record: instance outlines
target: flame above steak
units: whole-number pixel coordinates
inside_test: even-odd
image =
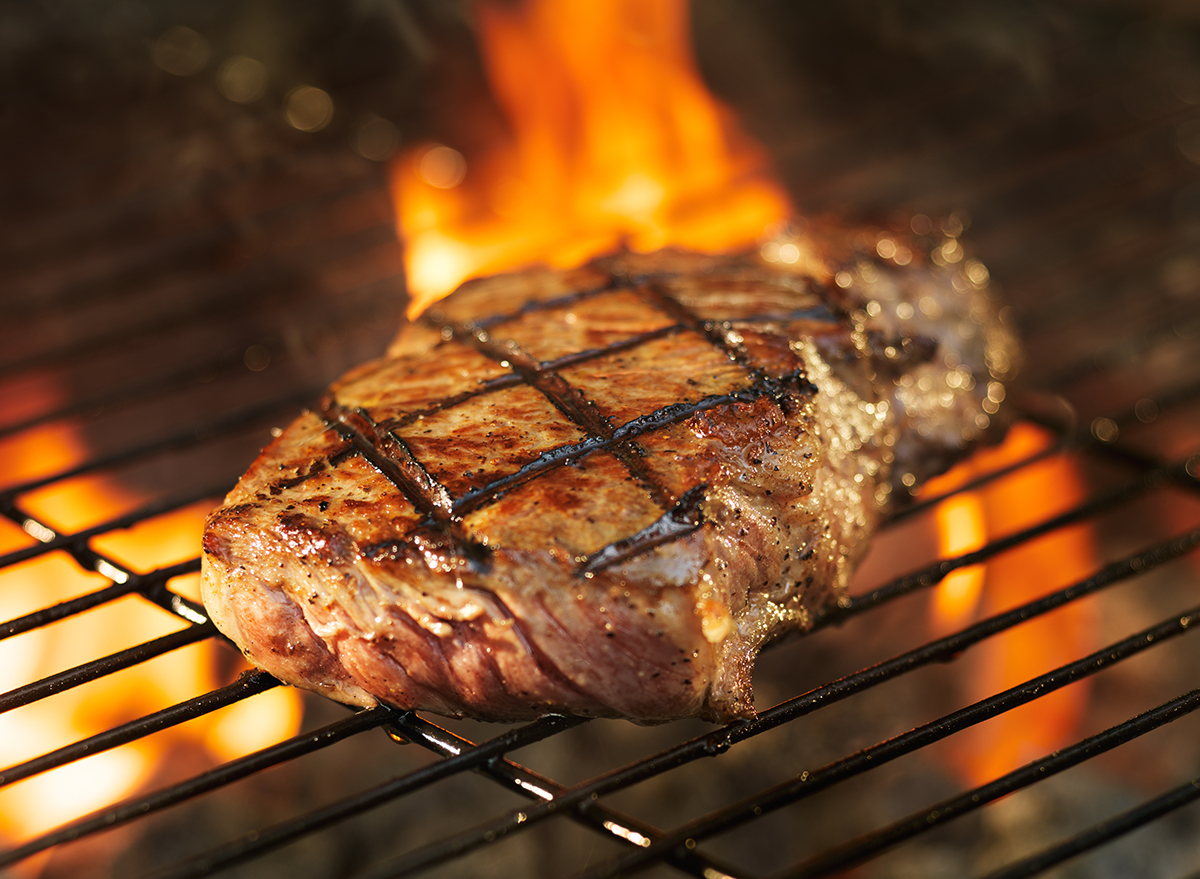
[[[713,99],[699,77],[690,48],[687,7],[683,0],[649,4],[629,0],[600,4],[533,2],[513,6],[483,2],[476,7],[482,52],[493,93],[510,123],[511,139],[467,160],[449,147],[425,144],[396,161],[391,175],[400,233],[405,242],[412,317],[466,279],[538,262],[566,268],[623,246],[642,253],[670,246],[713,253],[750,247],[768,227],[792,214],[783,189],[765,174],[765,154],[737,131],[730,114]]]

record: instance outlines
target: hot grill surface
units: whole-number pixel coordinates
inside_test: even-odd
[[[970,213],[969,241],[1005,290],[1029,353],[1018,409],[1054,441],[976,487],[1012,485],[1055,453],[1071,461],[1086,484],[1080,499],[947,564],[912,537],[934,512],[923,504],[897,517],[877,542],[848,606],[829,616],[814,635],[768,649],[759,678],[760,718],[724,729],[691,722],[644,729],[618,722],[551,719],[514,727],[453,723],[382,709],[354,714],[316,698],[306,701],[302,736],[223,762],[197,748],[172,752],[134,796],[60,830],[7,840],[3,862],[36,875],[397,875],[431,865],[434,875],[609,875],[648,866],[648,875],[831,875],[871,855],[862,875],[1030,875],[1074,849],[1103,842],[1053,875],[1190,875],[1200,868],[1197,807],[1195,592],[1200,521],[1200,262],[1193,256],[1198,224],[1195,107],[1200,79],[1194,31],[1162,9],[1153,20],[1115,7],[1100,17],[1066,8],[1049,24],[1030,12],[975,23],[995,41],[971,43],[972,28],[895,18],[893,32],[831,13],[786,18],[749,73],[730,75],[740,41],[763,38],[762,9],[732,21],[719,5],[700,5],[696,20],[707,70],[769,143],[802,206]],[[215,93],[213,71],[179,79],[155,70],[144,47],[137,98],[100,100],[61,71],[4,118],[5,142],[18,145],[5,173],[0,447],[4,647],[77,622],[123,599],[162,610],[118,650],[7,682],[0,706],[13,715],[79,686],[103,694],[128,666],[159,661],[217,638],[194,599],[195,549],[132,554],[110,538],[213,505],[266,440],[270,428],[317,401],[330,378],[382,349],[403,315],[401,269],[381,167],[348,150],[353,124],[311,136],[286,127],[276,97],[243,109]],[[997,559],[1083,523],[1098,547],[1090,566],[1061,584],[1034,567],[1029,601],[942,634],[929,630],[926,595],[954,567]],[[1088,677],[1092,691],[1070,748],[1027,754],[1035,763],[975,788],[950,771],[950,747],[969,727]],[[220,688],[122,713],[100,734],[39,751],[0,772],[6,789],[88,755],[265,697],[276,684],[221,651]],[[974,660],[1002,632],[1076,606],[1092,615],[1092,648],[1010,690],[969,696]],[[75,592],[50,599],[22,591],[31,566],[57,564]],[[828,60],[835,43],[850,61],[823,92],[794,84]],[[66,517],[60,499],[98,485],[109,503]],[[360,109],[371,91],[351,82],[334,99]],[[998,46],[995,64],[961,57],[981,44]],[[808,50],[803,59],[779,53],[791,38]],[[841,37],[818,46],[813,29]]]

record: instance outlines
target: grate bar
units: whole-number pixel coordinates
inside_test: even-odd
[[[0,695],[0,714],[38,700],[92,681],[188,645],[217,636],[216,628],[210,623],[192,625],[181,630],[56,674]]]
[[[1086,427],[1065,431],[1058,425],[1049,424],[1027,412],[1022,412],[1023,417],[1061,433],[1058,440],[1048,447],[1004,467],[981,475],[947,493],[911,503],[889,516],[888,524],[911,518],[932,508],[949,497],[976,490],[1043,460],[1074,449],[1089,451],[1103,450],[1119,456],[1122,463],[1144,470],[1151,470],[1161,466],[1161,462],[1155,462],[1145,457],[1122,453],[1122,447],[1100,442]],[[1178,406],[1194,402],[1200,397],[1200,381],[1174,390],[1156,399],[1160,417]],[[1135,410],[1131,408],[1111,419],[1120,429],[1138,421]]]
[[[565,790],[550,801],[522,810],[513,810],[490,824],[481,826],[409,853],[415,859],[432,853],[433,848],[466,851],[510,833],[520,832],[564,809],[586,806],[594,797],[622,789],[702,757],[715,756],[738,742],[935,661],[948,661],[975,644],[1026,621],[1100,589],[1177,558],[1200,546],[1200,528],[1193,532],[1106,567],[1091,578],[1030,603],[978,623],[966,629],[813,690],[759,714],[752,720],[742,721],[672,747],[659,754]],[[1179,625],[1178,618],[1163,625]]]
[[[87,541],[99,535],[128,528],[147,519],[173,512],[200,501],[222,496],[227,487],[226,483],[211,485],[178,496],[160,499],[116,518],[70,534],[58,534],[25,547],[0,556],[0,568],[23,562],[59,550],[64,550],[75,556],[84,568],[94,569],[93,561],[100,555],[86,548]],[[17,511],[16,516],[21,519],[22,527],[28,528],[26,523],[34,521],[31,517],[23,516]],[[54,531],[41,523],[36,523],[41,527],[43,535],[48,537]],[[85,560],[80,556],[91,556],[95,558]],[[113,563],[108,560],[108,566],[113,567]]]
[[[112,828],[232,783],[275,765],[295,759],[387,722],[395,713],[394,709],[382,707],[359,712],[350,717],[312,732],[300,735],[227,763],[184,782],[115,807],[77,820],[7,852],[0,852],[0,867],[5,867],[52,847]]]
[[[647,844],[650,840],[662,836],[663,830],[616,811],[591,799],[570,810],[571,817],[635,845]],[[548,801],[566,791],[566,786],[509,760],[491,761],[479,770],[520,795]],[[465,854],[476,846],[459,847],[459,837],[445,840],[445,851],[438,845],[423,847],[377,867],[357,879],[372,879],[393,876],[422,869],[444,860]],[[713,879],[714,874],[733,878],[732,868],[718,863],[697,851],[682,855],[675,853],[670,857],[676,867],[695,876]],[[410,739],[447,756],[458,743],[469,745],[467,741],[456,736],[449,746],[443,739],[451,734],[413,714],[407,719],[408,725],[416,724],[436,730],[440,735],[428,736],[423,731],[419,738]]]
[[[1184,634],[1192,624],[1200,620],[1200,608],[1196,608],[1106,647],[1090,655],[902,734],[812,771],[806,771],[796,778],[685,824],[648,846],[608,862],[579,875],[597,879],[614,876],[639,867],[679,846],[694,848],[698,839],[733,829],[765,813],[787,805],[1021,705],[1096,673],[1169,639]]]
[[[197,300],[173,311],[159,314],[133,325],[74,340],[60,348],[48,348],[18,360],[0,363],[0,376],[19,373],[81,361],[106,351],[127,349],[132,340],[153,335],[168,335],[197,321],[211,322],[224,315],[237,315],[243,311],[248,295],[272,283],[280,284],[280,279],[269,274],[278,270],[268,262],[256,269],[248,269],[232,283],[227,280],[217,285],[208,285],[221,292]],[[324,261],[310,254],[295,266],[298,270],[317,270],[321,265],[335,263],[353,252],[364,252],[383,244],[394,243],[394,227],[385,223],[349,234],[324,244]]]
[[[1200,452],[1183,461],[1177,466],[1169,468],[1167,472],[1173,486],[1195,492],[1200,491]],[[1158,466],[1158,462],[1140,452],[1117,445],[1104,445],[1100,448],[1110,458],[1128,466],[1149,470]]]
[[[115,583],[111,586],[60,603],[11,620],[0,626],[0,641],[86,611],[133,593],[147,593],[175,577],[196,572],[200,567],[200,560],[195,558],[142,575],[134,574],[124,583]]]
[[[199,365],[191,365],[169,374],[158,374],[89,396],[79,398],[21,421],[0,427],[0,439],[53,421],[90,414],[100,409],[138,402],[176,393],[183,387],[244,374],[246,369],[240,347],[237,351],[205,360]],[[328,332],[344,331],[370,322],[378,312],[374,299],[385,294],[379,290],[369,293],[374,288],[386,288],[389,292],[399,279],[394,277],[376,280],[341,294],[347,299],[362,300],[354,307],[348,303],[332,318],[326,318],[308,328]],[[272,366],[296,356],[290,337],[276,333],[268,336],[257,336],[256,340],[270,349]],[[319,399],[327,390],[327,384],[309,386],[303,393],[311,394],[301,402]]]
[[[124,387],[87,397],[82,397],[59,407],[50,409],[21,421],[0,427],[0,438],[18,434],[47,423],[85,415],[106,408],[132,402],[140,402],[156,397],[178,393],[179,388],[199,383],[203,379],[220,378],[223,373],[241,372],[245,367],[240,350],[236,356],[229,356],[194,365],[170,374],[158,374],[145,381],[132,383]],[[278,352],[272,351],[272,363],[282,355]]]
[[[984,879],[1021,879],[1035,874],[1115,839],[1188,804],[1200,799],[1200,778],[1195,778],[1146,803],[1097,824],[1085,831],[1039,854],[996,872],[988,874]]]
[[[992,541],[978,550],[940,561],[900,578],[872,591],[852,598],[847,604],[818,615],[815,626],[837,622],[923,587],[928,587],[954,570],[983,562],[998,554],[1051,532],[1104,512],[1139,495],[1172,482],[1192,479],[1187,470],[1190,460],[1155,469],[1134,480],[1095,497],[1067,511],[1028,528]]]
[[[255,670],[244,674],[234,683],[143,717],[0,771],[0,788],[69,763],[111,749],[206,714],[250,696],[277,686],[281,683],[265,672]]]
[[[1177,342],[1182,341],[1178,332],[1182,325],[1182,317],[1175,316],[1165,318],[1156,324],[1148,327],[1136,341],[1136,349],[1131,352],[1129,339],[1114,342],[1104,349],[1083,360],[1060,367],[1057,372],[1046,375],[1041,381],[1050,387],[1063,387],[1086,379],[1097,371],[1110,371],[1128,362],[1131,355],[1146,356],[1167,342]]]
[[[13,315],[27,321],[42,317],[47,310],[119,300],[146,283],[148,272],[161,271],[164,265],[173,270],[177,278],[180,264],[200,264],[210,268],[213,249],[237,242],[248,218],[262,227],[287,223],[307,212],[340,206],[373,192],[379,192],[381,180],[358,181],[315,195],[306,195],[289,203],[198,226],[163,228],[161,211],[170,202],[158,194],[140,193],[133,196],[141,205],[105,203],[99,212],[92,212],[91,225],[109,228],[116,222],[142,221],[158,235],[148,246],[136,246],[127,233],[118,237],[121,258],[118,266],[56,287],[52,296],[29,294],[29,283],[13,285],[22,294],[11,305]],[[36,247],[49,245],[50,259],[76,244],[68,238],[30,243]],[[272,268],[270,256],[259,256],[245,267],[247,271],[262,274],[263,268]],[[87,240],[96,229],[79,230],[78,223],[67,235]],[[54,225],[60,231],[71,221],[57,214]],[[45,266],[45,258],[25,263],[26,278],[30,267]],[[110,242],[91,238],[92,247],[100,249]],[[184,187],[188,197],[196,193],[194,188]],[[327,246],[337,239],[325,237],[322,242]],[[226,186],[225,191],[236,191],[237,186]],[[124,215],[113,217],[113,208]]]
[[[463,749],[444,759],[407,775],[399,776],[351,797],[266,829],[253,832],[154,874],[152,879],[186,879],[205,875],[265,853],[305,835],[312,833],[464,770],[480,767],[510,751],[532,744],[582,722],[580,718],[550,716],[510,731],[475,747]]]
[[[283,409],[299,406],[313,399],[313,390],[307,389],[301,392],[294,392],[279,398],[239,410],[231,414],[196,425],[187,430],[140,445],[95,458],[64,471],[7,488],[0,492],[0,505],[10,504],[12,499],[21,494],[83,475],[129,463],[135,463],[165,452],[189,448],[235,432]],[[0,564],[7,563],[0,558]]]
[[[885,527],[916,516],[930,510],[950,497],[974,491],[1041,461],[1066,452],[1076,445],[1085,445],[1076,438],[1089,439],[1090,435],[1086,437],[1081,433],[1074,436],[1061,436],[1054,444],[1019,461],[994,471],[983,474],[945,493],[926,499],[916,501],[889,515],[885,523]]]
[[[523,795],[546,799],[563,789],[562,785],[501,757],[505,753],[587,721],[579,717],[549,717],[507,734],[512,737],[548,721],[556,724],[555,729],[490,753],[479,753],[479,749],[489,747],[503,738],[478,746],[410,712],[400,713],[393,711],[389,718],[392,735],[402,741],[416,743],[442,756],[444,761],[333,804],[317,813],[311,813],[262,831],[255,831],[242,838],[154,875],[152,879],[162,879],[206,875],[262,855],[281,846],[436,781],[469,768],[482,772]],[[639,836],[661,835],[661,831],[596,804],[588,804],[590,808],[576,811],[576,816],[588,823],[636,844]],[[699,853],[689,853],[676,859],[680,867],[697,876],[734,875]],[[461,761],[471,759],[470,765],[444,766],[446,760]]]
[[[933,805],[879,830],[826,850],[816,857],[775,875],[772,879],[814,879],[844,870],[862,863],[884,850],[969,813],[993,801],[1074,766],[1160,727],[1200,708],[1200,689],[1196,689],[1135,717],[1011,772],[994,781]]]
[[[233,129],[227,122],[194,128],[194,133],[168,135],[131,148],[126,141],[98,156],[63,167],[47,168],[40,162],[33,176],[16,183],[6,181],[1,191],[6,197],[21,198],[35,191],[43,202],[56,207],[54,227],[87,242],[94,231],[106,229],[114,223],[114,204],[116,220],[123,220],[131,214],[150,213],[144,206],[170,205],[181,191],[197,201],[210,200],[223,192],[253,197],[264,206],[253,206],[234,219],[211,222],[209,226],[236,232],[239,221],[251,220],[264,225],[277,219],[306,211],[326,209],[345,197],[380,188],[380,182],[373,178],[361,182],[360,175],[330,175],[330,170],[338,168],[327,148],[303,152],[288,151],[285,157],[264,154],[258,166],[238,165],[220,178],[190,181],[182,191],[176,174],[167,179],[159,177],[137,190],[107,188],[81,199],[79,193],[88,181],[120,182],[116,172],[132,163],[147,164],[164,155],[183,153],[198,135],[226,140]],[[306,180],[302,196],[292,195],[290,186],[283,201],[271,190],[286,178],[299,176]],[[25,239],[15,241],[22,254],[40,245],[46,236],[44,231],[33,224],[33,237],[25,227]]]

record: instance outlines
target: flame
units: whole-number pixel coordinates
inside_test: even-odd
[[[300,700],[295,690],[281,688],[136,742],[0,788],[0,838],[19,842],[135,793],[168,770],[168,755],[181,745],[209,755],[208,760],[227,760],[295,733],[300,723]],[[120,672],[0,714],[0,768],[16,764],[213,689],[227,681],[219,645],[212,639],[177,650]],[[129,596],[66,620],[0,641],[0,692],[4,692],[181,628],[179,619],[136,596]],[[45,526],[69,534],[140,506],[146,499],[109,477],[91,476],[62,481],[52,489],[27,492],[18,498],[19,507],[32,518],[24,530],[0,519],[0,553],[35,543]],[[130,571],[145,572],[195,556],[209,503],[201,503],[144,521],[132,529],[107,533],[92,539],[88,546]],[[57,551],[5,568],[0,585],[0,619],[11,619],[109,585],[110,577],[83,570],[66,552]],[[88,453],[75,424],[61,422],[24,431],[0,442],[0,487],[59,473],[87,459]],[[171,588],[193,598],[198,595],[198,575],[173,579]],[[22,875],[36,875],[39,860],[19,864]],[[114,566],[110,574],[119,580],[123,572]]]
[[[985,564],[959,570],[940,583],[932,601],[931,622],[936,632],[948,631],[1011,608],[1081,579],[1095,570],[1096,554],[1089,526],[1077,525],[1055,531],[1001,554]],[[1063,455],[1051,455],[974,491],[954,495],[938,506],[937,519],[942,558],[983,546],[987,536],[1008,535],[1058,514],[1084,501],[1085,489],[1074,464]],[[972,784],[982,784],[1070,742],[1084,711],[1088,690],[1087,682],[1079,682],[1002,715],[949,740],[949,762]],[[975,651],[963,680],[971,700],[1000,692],[1095,650],[1092,606],[1075,602],[988,640]],[[966,484],[980,476],[1022,462],[1052,446],[1053,436],[1043,429],[1024,423],[1015,425],[1002,445],[984,450],[926,486],[926,494],[935,496]]]
[[[983,501],[978,493],[965,491],[948,498],[935,508],[935,521],[939,539],[939,558],[955,557],[980,549],[986,542],[986,519]],[[940,582],[934,593],[934,626],[938,634],[946,634],[963,626],[974,614],[982,596],[986,570],[985,565],[977,564],[954,570]],[[953,481],[964,481],[969,469],[965,467],[954,471],[954,476],[962,475],[959,479],[945,478],[938,481],[938,487],[949,491]],[[935,488],[932,493],[942,493]]]
[[[556,3],[551,0],[535,0],[522,4],[480,3],[476,7],[483,57],[492,90],[509,123],[512,139],[468,158],[443,145],[426,143],[402,156],[391,168],[399,231],[405,245],[412,317],[468,278],[540,262],[564,268],[623,246],[642,252],[669,246],[715,252],[749,247],[773,224],[790,215],[791,208],[781,188],[766,176],[764,154],[737,132],[727,111],[712,98],[699,77],[690,49],[686,0],[663,2]]]

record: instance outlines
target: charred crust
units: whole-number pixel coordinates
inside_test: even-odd
[[[210,526],[205,532],[202,538],[202,549],[205,555],[210,555],[226,565],[232,564],[232,548],[230,542],[226,536],[219,533]]]
[[[640,531],[624,539],[611,543],[589,556],[578,569],[577,574],[593,573],[620,563],[663,544],[683,538],[702,527],[705,521],[701,505],[705,499],[708,485],[700,484],[687,491],[673,507],[661,517]]]
[[[318,458],[311,463],[307,470],[303,470],[293,477],[276,479],[269,484],[268,489],[269,494],[275,496],[281,494],[284,490],[296,487],[314,476],[328,469],[328,462],[323,458]]]
[[[582,392],[557,373],[546,369],[541,363],[513,343],[499,344],[483,333],[473,332],[461,335],[481,353],[497,361],[506,363],[530,386],[537,390],[571,422],[589,436],[611,441],[616,439],[612,422]],[[668,506],[672,499],[669,491],[642,461],[629,440],[617,440],[612,444],[611,451],[634,477],[641,482],[661,506]]]
[[[381,430],[364,408],[348,409],[330,398],[323,402],[320,414],[326,424],[352,443],[365,458],[414,504],[417,510],[437,521],[448,521],[450,500],[446,491],[422,466],[405,443],[389,431]]]

